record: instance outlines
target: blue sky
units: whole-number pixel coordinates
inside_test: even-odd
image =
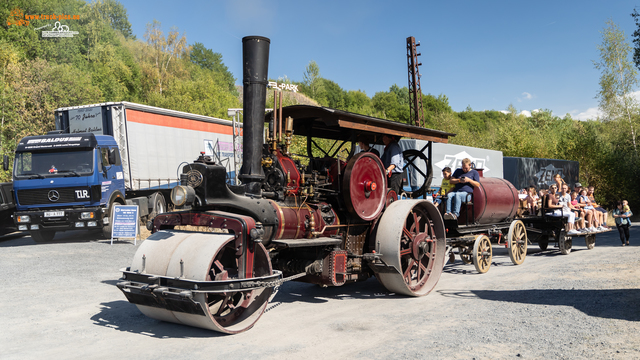
[[[242,36],[261,35],[271,39],[269,77],[276,78],[285,76],[301,82],[306,67],[312,59],[318,63],[322,77],[335,81],[345,90],[364,90],[371,98],[376,92],[388,90],[391,85],[407,86],[406,38],[413,35],[421,44],[421,84],[423,93],[446,95],[454,111],[462,111],[468,106],[475,110],[504,110],[512,103],[517,110],[549,109],[561,117],[569,113],[575,118],[593,118],[598,104],[595,97],[599,89],[599,73],[592,64],[599,56],[597,49],[606,20],[611,19],[624,31],[630,43],[635,24],[630,15],[637,3],[629,1],[398,1],[278,1],[256,0],[218,1],[163,1],[120,0],[127,9],[134,34],[142,40],[146,24],[158,19],[166,34],[173,25],[186,34],[189,43],[199,42],[223,55],[224,62],[240,84],[242,75]]]

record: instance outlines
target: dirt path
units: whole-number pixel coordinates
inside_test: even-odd
[[[243,359],[251,357],[281,359],[319,358],[416,359],[589,358],[640,359],[640,226],[632,227],[632,247],[620,247],[616,232],[598,235],[595,249],[588,251],[581,240],[576,240],[571,255],[563,256],[550,245],[548,251],[541,252],[533,244],[524,263],[519,266],[512,265],[504,248],[494,247],[494,263],[487,275],[476,274],[473,265],[464,265],[459,261],[447,266],[434,292],[423,298],[407,298],[390,294],[374,279],[345,287],[324,289],[313,285],[292,282],[282,285],[266,312],[253,329],[239,335],[229,336],[149,319],[128,302],[114,285],[120,276],[119,269],[128,266],[136,249],[132,242],[91,241],[90,236],[74,233],[57,236],[58,243],[36,245],[29,237],[0,241],[0,338],[2,359],[48,358],[79,359],[133,358],[138,359],[177,358],[206,358]]]

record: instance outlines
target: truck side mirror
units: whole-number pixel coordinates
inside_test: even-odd
[[[117,162],[116,154],[116,150],[115,148],[111,148],[110,150],[109,148],[108,159],[110,165],[115,165]]]
[[[8,155],[3,155],[3,169],[4,171],[8,171],[9,167],[9,159]]]

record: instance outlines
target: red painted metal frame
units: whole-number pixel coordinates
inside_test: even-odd
[[[256,244],[251,239],[250,233],[252,229],[256,228],[256,223],[254,219],[250,217],[221,211],[209,211],[207,212],[177,212],[161,214],[155,217],[153,225],[153,232],[177,226],[205,226],[211,228],[228,229],[235,237],[235,243],[236,255],[239,261],[238,266],[238,274],[240,278],[250,278],[254,276],[253,271],[253,267],[255,248]]]

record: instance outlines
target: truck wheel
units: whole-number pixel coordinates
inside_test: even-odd
[[[150,204],[152,204],[152,210],[150,214],[149,215],[149,220],[151,220],[156,216],[167,211],[166,203],[164,197],[161,192],[156,192],[150,196]]]
[[[110,221],[108,225],[104,225],[102,229],[102,233],[105,238],[109,239],[111,238],[112,230],[112,225],[111,221]],[[109,220],[111,220],[112,219],[110,217]]]
[[[37,243],[44,243],[52,241],[55,235],[55,231],[31,231],[30,234],[33,240]]]
[[[113,207],[116,205],[122,205],[118,202],[114,201],[109,206],[109,212],[107,218],[109,219],[109,223],[108,225],[104,225],[102,229],[102,233],[104,237],[110,239],[112,234],[112,223],[113,217],[112,215],[113,211]]]

